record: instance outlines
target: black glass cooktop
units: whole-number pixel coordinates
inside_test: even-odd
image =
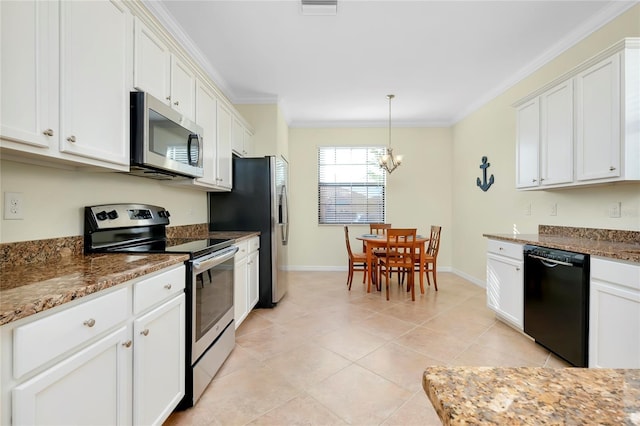
[[[204,239],[182,238],[167,239],[143,242],[115,247],[110,248],[109,251],[123,253],[161,253],[190,254],[192,259],[198,257],[211,253],[229,246],[232,244],[233,240],[229,239],[222,239],[214,238]]]

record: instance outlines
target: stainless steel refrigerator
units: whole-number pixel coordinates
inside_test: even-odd
[[[269,308],[274,307],[284,296],[288,287],[285,270],[288,263],[287,249],[289,228],[288,195],[288,162],[278,155],[254,158],[233,157],[233,188],[231,192],[209,192],[209,230],[214,231],[260,231],[259,268],[259,298],[258,307]]]

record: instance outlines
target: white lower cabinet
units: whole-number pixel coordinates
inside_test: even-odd
[[[178,368],[185,365],[185,329],[184,325],[185,311],[185,295],[183,293],[134,321],[134,353],[133,376],[134,403],[133,410],[133,424],[142,425],[161,424],[170,414],[184,396],[185,376],[184,368]]]
[[[591,262],[589,337],[589,367],[612,368],[640,368],[640,265],[592,257]]]
[[[234,283],[234,315],[236,330],[257,303],[259,298],[259,237],[253,237],[249,239],[241,241],[236,244],[239,249],[235,258]]]
[[[509,243],[501,241],[489,240],[488,244],[487,265],[487,306],[494,311],[502,319],[523,331],[524,302],[523,246],[519,244]]]
[[[185,377],[185,266],[180,264],[105,291],[1,327],[0,371],[0,425],[141,425],[162,424],[184,395]]]
[[[129,423],[130,399],[131,349],[126,346],[126,342],[130,342],[130,327],[123,326],[89,346],[79,351],[65,360],[13,389],[13,414],[12,424],[17,425],[117,425]]]

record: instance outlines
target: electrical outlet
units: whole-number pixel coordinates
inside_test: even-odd
[[[552,203],[550,207],[550,216],[557,216],[557,203]]]
[[[23,219],[23,200],[22,193],[12,192],[4,192],[4,219],[9,220],[19,220]]]
[[[621,216],[621,202],[615,202],[610,205],[609,210],[609,217],[612,218],[620,218]]]
[[[531,203],[526,203],[524,207],[524,215],[527,216],[531,216]]]

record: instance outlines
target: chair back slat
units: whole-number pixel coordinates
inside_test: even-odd
[[[438,254],[439,249],[440,241],[441,226],[435,226],[431,225],[430,238],[426,254],[435,258]]]
[[[392,227],[392,224],[388,223],[371,223],[370,226],[370,233],[373,234],[381,235],[385,233],[386,233],[386,231]]]

